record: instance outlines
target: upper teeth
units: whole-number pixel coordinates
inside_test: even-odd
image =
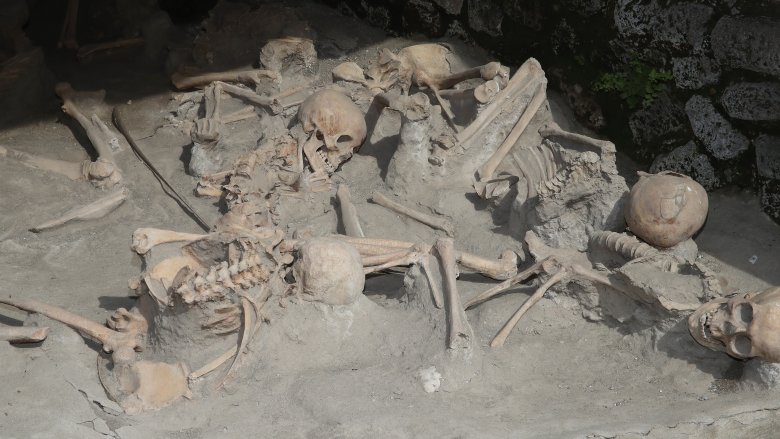
[[[331,173],[335,172],[335,168],[329,161],[326,154],[321,150],[317,150],[317,154],[319,155],[323,162],[325,167],[325,169],[328,173],[329,174],[333,174]]]

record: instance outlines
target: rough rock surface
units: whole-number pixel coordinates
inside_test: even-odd
[[[772,82],[749,83],[745,82],[741,82],[728,86],[724,91],[721,97],[721,102],[728,116],[735,119],[751,121],[776,121],[780,120],[780,83]]]
[[[749,148],[749,140],[732,126],[730,122],[719,112],[708,98],[697,95],[691,98],[685,105],[685,110],[689,118],[694,134],[704,145],[707,151],[711,153],[714,157],[723,160],[732,159]]]
[[[640,109],[632,114],[629,119],[629,126],[631,130],[634,142],[639,145],[656,145],[662,141],[677,140],[682,140],[687,130],[686,114],[681,105],[677,104],[668,94],[664,93],[657,97],[648,107]]]
[[[720,69],[718,64],[713,59],[702,56],[690,56],[684,57],[672,58],[672,70],[676,86],[682,89],[691,90],[695,90],[710,85],[716,84],[720,78]]]
[[[780,20],[763,17],[732,17],[724,16],[718,22],[713,29],[711,37],[712,50],[721,65],[774,75],[780,75],[780,24]]]
[[[650,173],[657,173],[666,170],[682,173],[691,177],[704,187],[708,191],[717,188],[721,183],[710,160],[707,155],[698,151],[695,142],[691,141],[683,145],[676,148],[667,154],[663,154],[656,157],[650,168]]]
[[[753,141],[756,151],[756,165],[759,175],[763,177],[775,179],[780,179],[780,136],[764,135],[757,136]]]

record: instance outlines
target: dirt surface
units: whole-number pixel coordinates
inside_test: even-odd
[[[594,437],[759,437],[776,427],[780,398],[775,391],[738,391],[735,382],[744,364],[696,345],[689,337],[670,338],[653,330],[586,321],[576,300],[564,294],[548,295],[524,317],[503,348],[490,350],[486,344],[531,291],[521,287],[467,312],[481,354],[467,382],[457,382],[438,358],[445,347],[424,311],[398,300],[404,276],[396,274],[368,278],[364,298],[346,314],[312,305],[277,315],[249,349],[254,362],[244,365],[235,381],[158,411],[129,416],[105,396],[95,370],[98,345],[86,341],[66,326],[3,307],[0,323],[52,326],[48,340],[28,347],[0,343],[0,437],[17,438],[49,437],[184,438],[231,437]],[[144,164],[128,153],[121,164],[131,195],[123,205],[104,218],[37,234],[28,228],[102,195],[90,186],[0,159],[0,293],[44,301],[101,322],[116,308],[133,306],[126,282],[140,272],[140,258],[129,249],[131,233],[141,226],[200,233],[201,229],[164,191]],[[160,66],[135,62],[139,54],[128,48],[78,64],[67,51],[46,54],[55,77],[83,90],[106,88],[108,105],[100,108],[107,121],[111,105],[124,105],[128,128],[151,161],[209,224],[221,216],[216,202],[191,195],[197,179],[185,174],[190,138],[173,130],[157,130],[165,121],[173,93]],[[742,291],[780,284],[780,228],[761,212],[757,200],[750,194],[733,189],[711,193],[709,220],[696,238],[703,260],[727,282],[727,290]],[[332,178],[349,183],[366,236],[434,242],[434,230],[366,201],[375,188],[380,188],[393,145],[371,141]],[[364,65],[380,47],[398,48],[410,44],[317,5],[297,8],[322,38],[341,43],[339,54],[320,60],[320,76],[325,83],[336,63],[352,59]],[[53,101],[49,112],[0,131],[0,145],[55,158],[83,161],[88,141]],[[466,196],[465,190],[438,197],[439,209],[455,220],[457,248],[494,258],[505,249],[521,249],[521,243],[506,232],[506,221]],[[335,205],[326,193],[283,205],[284,224],[291,231],[306,225],[327,233],[341,230]],[[465,272],[457,284],[466,299],[492,285],[491,280]],[[570,110],[551,92],[550,109],[562,128],[576,129]],[[452,43],[464,66],[481,64],[490,58],[482,51]],[[420,372],[433,366],[442,374],[442,388],[426,394]],[[621,158],[621,172],[631,183],[636,168]],[[240,133],[243,123],[231,127]]]

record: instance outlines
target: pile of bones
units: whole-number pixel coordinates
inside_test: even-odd
[[[104,326],[57,307],[21,298],[1,298],[1,303],[62,322],[103,346],[98,365],[100,379],[109,396],[130,413],[159,408],[234,379],[250,352],[247,348],[269,323],[269,306],[291,313],[306,306],[351,307],[362,300],[366,276],[405,271],[407,297],[444,324],[439,348],[447,362],[466,364],[485,350],[475,342],[465,311],[519,284],[536,282],[534,293],[498,329],[489,346],[501,347],[524,314],[552,288],[577,293],[586,308],[595,296],[621,296],[650,324],[670,330],[687,315],[691,335],[703,346],[743,359],[754,357],[780,362],[780,341],[776,339],[778,288],[723,298],[718,278],[697,260],[697,248],[691,238],[704,223],[708,208],[706,191],[692,179],[675,173],[643,174],[630,192],[615,166],[615,146],[609,142],[565,131],[553,122],[546,96],[546,75],[537,61],[530,58],[510,76],[510,69],[496,62],[456,72],[450,70],[448,47],[437,44],[413,45],[394,52],[384,48],[367,67],[346,61],[332,70],[332,84],[313,85],[319,59],[310,39],[289,37],[270,40],[260,52],[261,69],[199,73],[183,69],[171,78],[179,92],[168,126],[189,133],[193,141],[189,173],[197,177],[196,195],[219,198],[228,211],[204,235],[146,228],[134,231],[132,249],[144,258],[143,272],[129,283],[138,300],[132,309],[117,309]],[[103,99],[100,93],[77,92],[65,83],[56,88],[65,112],[83,126],[100,158],[82,163],[63,162],[4,148],[1,156],[114,191],[96,202],[34,228],[38,231],[107,214],[128,196],[115,155],[127,149],[127,140],[97,115],[83,113],[85,99]],[[411,242],[365,236],[347,183],[333,183],[344,165],[371,135],[367,112],[399,118],[398,141],[384,177],[385,190],[372,193],[371,202],[437,231],[433,242]],[[448,217],[419,210],[402,201],[422,185],[441,191],[469,192],[493,209],[508,212],[510,233],[524,239],[523,249],[505,250],[496,258],[459,250],[454,238],[458,230]],[[291,232],[280,225],[279,207],[289,200],[305,200],[335,197],[344,234],[302,227]],[[227,125],[262,114],[264,134],[256,145],[242,149],[229,145]],[[462,269],[499,282],[468,300],[460,298],[456,280]],[[0,327],[0,337],[13,343],[42,341],[48,327]]]

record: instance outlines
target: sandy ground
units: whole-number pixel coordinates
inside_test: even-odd
[[[154,412],[129,417],[107,398],[98,380],[95,361],[99,347],[62,325],[3,307],[0,323],[52,326],[48,340],[33,346],[0,345],[0,438],[62,437],[173,438],[242,437],[550,437],[763,437],[775,427],[780,398],[774,391],[737,391],[732,381],[744,365],[723,355],[711,354],[689,340],[660,338],[652,331],[586,321],[576,301],[562,294],[542,301],[525,316],[502,349],[485,350],[475,376],[459,389],[425,393],[417,373],[433,364],[425,356],[444,341],[431,340],[428,319],[394,299],[403,284],[401,274],[370,278],[366,288],[367,298],[349,319],[349,330],[338,329],[345,320],[320,309],[308,308],[300,319],[272,322],[267,336],[251,347],[257,362],[244,368],[239,379],[224,389]],[[138,227],[156,227],[199,233],[199,227],[164,193],[147,168],[130,154],[122,165],[132,196],[118,209],[104,218],[37,234],[26,229],[102,195],[91,187],[0,159],[0,293],[42,300],[102,322],[115,308],[132,306],[126,281],[140,272],[140,259],[129,248],[131,234]],[[154,66],[138,66],[131,51],[95,58],[88,64],[78,64],[62,53],[50,53],[51,67],[58,79],[71,81],[76,89],[106,88],[108,104],[127,104],[128,127],[151,160],[209,223],[220,215],[214,202],[191,196],[195,180],[184,172],[189,138],[154,129],[162,124],[171,94],[166,77]],[[734,188],[711,193],[709,219],[696,241],[706,262],[728,282],[728,290],[749,290],[780,284],[780,228],[760,211],[755,195]],[[426,227],[390,214],[365,200],[378,185],[388,151],[366,148],[339,171],[339,177],[350,183],[367,235],[432,241],[435,235]],[[83,160],[87,142],[61,113],[53,99],[50,112],[0,131],[0,144],[58,159]],[[475,208],[456,221],[458,247],[494,257],[505,248],[520,248],[488,210]],[[467,312],[479,345],[484,346],[530,291],[520,288]],[[341,16],[341,28],[357,29],[358,45],[345,56],[365,60],[380,43],[394,48],[406,44]],[[291,212],[287,222],[292,228],[310,222],[324,228],[337,228],[336,208],[321,201],[300,218]],[[462,297],[469,297],[491,284],[484,277],[465,275],[458,281]],[[572,126],[570,114],[552,93],[552,109],[561,126]],[[622,173],[630,180],[635,170],[627,159],[621,159]],[[487,56],[469,49],[464,64]],[[320,65],[325,73],[338,60],[334,59]],[[309,13],[319,16],[330,13],[312,7]],[[320,330],[323,321],[334,330]]]

